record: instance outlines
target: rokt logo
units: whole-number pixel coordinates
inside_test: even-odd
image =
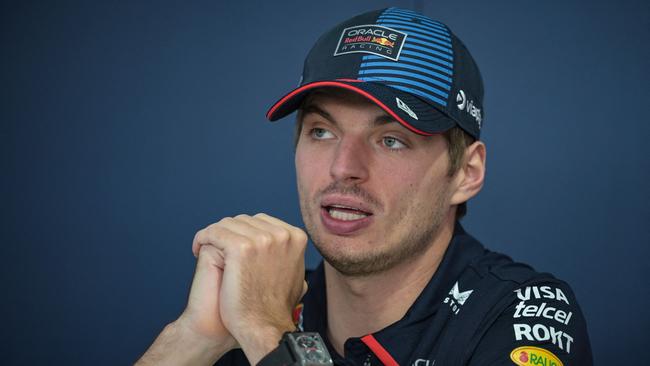
[[[475,106],[473,100],[468,100],[464,91],[460,89],[456,97],[457,106],[461,111],[465,111],[469,114],[477,121],[479,129],[482,127],[482,119],[481,110]]]

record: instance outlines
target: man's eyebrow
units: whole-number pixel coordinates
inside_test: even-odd
[[[306,114],[314,113],[319,115],[335,125],[337,125],[337,123],[335,119],[327,112],[315,105],[311,104],[309,104],[303,108],[303,115],[308,115]]]
[[[308,115],[306,114],[314,113],[319,115],[326,119],[333,124],[337,126],[337,122],[329,113],[315,105],[309,104],[303,108],[303,115]],[[398,121],[393,117],[387,114],[377,116],[373,122],[373,126],[375,127],[391,123],[398,123]]]
[[[383,114],[385,115],[378,116],[373,123],[374,127],[391,123],[398,123],[398,121],[393,117],[387,114]]]

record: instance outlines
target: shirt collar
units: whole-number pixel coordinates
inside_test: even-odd
[[[475,258],[483,254],[485,250],[479,242],[470,235],[465,232],[460,223],[456,222],[453,235],[449,245],[438,268],[429,282],[402,319],[373,334],[384,346],[391,350],[391,343],[405,341],[404,335],[409,333],[405,329],[421,324],[423,319],[429,317],[436,312],[449,290],[469,263]],[[303,312],[302,323],[304,331],[317,331],[327,342],[327,317],[325,275],[322,261],[317,268],[308,275],[309,288],[303,300],[304,307]]]

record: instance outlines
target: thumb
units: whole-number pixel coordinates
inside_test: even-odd
[[[305,295],[308,290],[308,285],[307,281],[303,281],[303,288],[301,296],[301,298],[305,296]]]

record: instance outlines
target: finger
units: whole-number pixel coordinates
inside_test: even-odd
[[[264,213],[259,213],[255,215],[252,217],[261,219],[272,224],[281,226],[285,227],[289,229],[294,229],[298,228],[290,224],[286,222],[274,217]]]
[[[308,290],[308,285],[307,281],[303,281],[303,288],[301,296],[301,298],[304,297]]]
[[[188,299],[186,313],[194,317],[198,317],[202,319],[210,318],[210,321],[200,323],[201,329],[209,324],[215,323],[214,317],[218,315],[218,299],[218,294],[221,287],[223,259],[221,251],[211,246],[202,246],[198,258]]]
[[[251,239],[248,237],[235,232],[223,225],[219,223],[210,225],[209,227],[198,232],[195,236],[193,244],[193,248],[198,254],[199,247],[205,245],[210,245],[223,251],[225,256],[229,252],[247,246],[251,246]]]
[[[196,233],[192,245],[192,252],[196,258],[199,254],[200,242],[204,242],[210,237],[214,237],[219,234],[218,232],[220,227],[224,227],[226,222],[233,219],[230,217],[226,217],[213,224],[209,225]]]
[[[208,232],[213,224],[212,224],[196,232],[192,242],[192,252],[195,257],[198,258],[201,245],[198,243],[201,241],[205,241],[204,237],[205,238],[208,234],[209,236]]]
[[[270,233],[274,238],[276,243],[287,243],[291,238],[291,233],[289,229],[285,226],[276,224],[256,217],[252,217],[247,215],[240,215],[235,218],[245,222],[261,231]]]
[[[275,244],[275,238],[273,232],[276,230],[268,224],[264,225],[260,223],[255,224],[253,218],[247,215],[239,215],[230,220],[224,221],[222,225],[233,232],[248,238],[253,245],[258,245],[265,246]]]
[[[276,218],[266,214],[262,213],[258,213],[253,217],[267,222],[272,224],[281,226],[287,228],[291,234],[291,237],[294,242],[301,245],[306,246],[307,241],[308,237],[304,230],[298,227],[294,226]]]
[[[222,270],[224,269],[225,263],[224,258],[223,251],[213,246],[209,245],[200,245],[198,250],[199,250],[198,260],[199,262],[203,261],[210,265],[214,266]]]
[[[197,238],[198,233],[199,235],[200,229],[195,235],[192,241],[192,245],[191,247],[192,253],[196,259],[197,257],[198,259],[200,246],[198,245]]]

